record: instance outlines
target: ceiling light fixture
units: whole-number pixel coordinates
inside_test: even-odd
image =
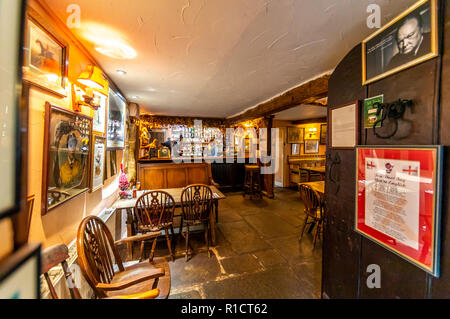
[[[125,75],[128,73],[126,71],[122,70],[117,70],[116,72],[120,75]]]
[[[81,37],[94,44],[95,50],[102,54],[115,59],[133,59],[137,57],[137,52],[130,46],[127,43],[126,37],[116,30],[110,27],[94,22],[84,22],[80,32]]]

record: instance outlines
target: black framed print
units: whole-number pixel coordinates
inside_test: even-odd
[[[4,0],[0,2],[0,35],[2,46],[0,53],[0,122],[2,127],[0,137],[0,152],[2,155],[0,158],[0,192],[2,196],[0,203],[0,219],[18,212],[20,208],[21,145],[20,130],[21,123],[20,116],[20,100],[22,73],[22,68],[23,52],[21,43],[23,42],[25,9],[25,1],[13,0]]]
[[[363,85],[368,84],[438,56],[438,13],[437,4],[438,0],[421,0],[395,18],[389,23],[370,36],[362,42],[362,59],[363,63],[362,68],[363,77],[362,81]]]

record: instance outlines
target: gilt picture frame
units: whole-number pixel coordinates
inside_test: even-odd
[[[417,2],[367,38],[362,43],[362,84],[366,85],[436,57],[439,55],[438,28],[438,0],[422,0]]]
[[[288,126],[287,129],[287,143],[290,144],[303,144],[304,142],[304,132],[305,132],[304,128],[300,128],[295,126]]]
[[[93,134],[92,151],[92,155],[91,166],[90,191],[95,192],[103,187],[104,179],[104,171],[106,155],[106,138]]]
[[[68,69],[69,45],[45,20],[30,7],[26,19],[25,31],[23,76],[23,80],[33,86],[59,97],[67,97],[69,94],[69,85],[67,85]]]

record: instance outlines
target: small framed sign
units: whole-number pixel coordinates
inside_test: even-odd
[[[439,277],[440,217],[443,147],[438,146],[384,147],[366,146],[356,148],[356,202],[355,231],[384,247],[436,277]]]
[[[367,129],[372,129],[375,122],[379,121],[382,117],[382,113],[378,114],[377,115],[378,107],[378,103],[382,104],[384,99],[384,95],[380,95],[375,97],[369,98],[364,100],[364,128]],[[377,127],[381,127],[381,123],[382,122],[378,123]]]
[[[331,108],[328,110],[330,137],[330,148],[350,149],[359,144],[359,118],[360,100],[352,103]]]

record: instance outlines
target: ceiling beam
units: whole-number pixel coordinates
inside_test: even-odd
[[[327,96],[328,92],[328,81],[331,75],[327,74],[303,84],[284,93],[266,102],[262,103],[251,109],[243,113],[228,119],[229,124],[270,115],[295,107],[302,104],[310,104]]]
[[[291,123],[294,125],[310,124],[314,123],[318,123],[322,124],[323,123],[327,123],[327,117],[322,117],[320,118],[310,119],[300,120],[292,121]]]

